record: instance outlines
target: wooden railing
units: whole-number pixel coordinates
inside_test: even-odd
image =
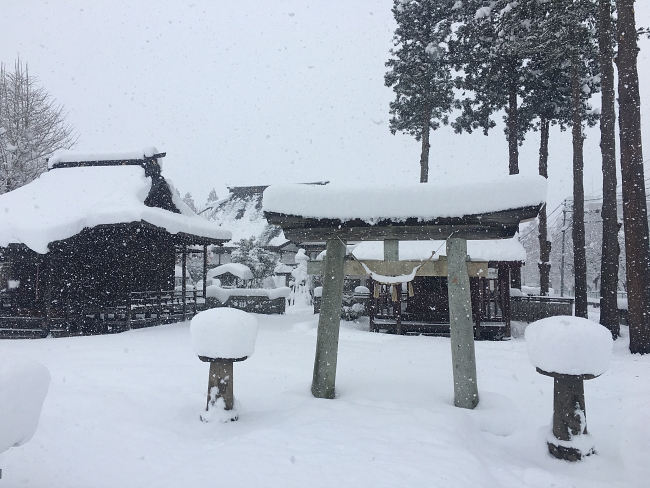
[[[0,296],[0,337],[44,337],[50,334],[54,336],[100,334],[120,332],[126,330],[186,320],[205,308],[205,300],[197,294],[197,290],[187,291],[168,290],[158,291],[132,292],[126,300],[116,302],[112,305],[94,305],[89,302],[76,307],[65,304],[59,307],[52,307],[48,313],[42,309],[26,310],[19,310],[9,298]]]
[[[569,315],[573,315],[573,305],[574,299],[565,297],[533,296],[510,296],[511,312],[511,320],[527,322],[528,323],[544,318],[554,316]]]
[[[286,307],[286,298],[282,297],[270,299],[266,296],[234,295],[233,293],[224,303],[214,297],[210,297],[206,298],[206,308],[216,308],[223,307],[234,308],[252,313],[269,314],[284,314]]]

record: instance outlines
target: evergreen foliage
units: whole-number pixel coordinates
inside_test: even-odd
[[[275,267],[278,263],[277,257],[270,251],[264,249],[260,243],[254,236],[249,239],[242,239],[234,244],[238,247],[232,252],[231,257],[232,262],[244,264],[250,268],[254,276],[253,283],[253,287],[261,287],[265,278],[273,275]]]
[[[466,132],[470,133],[481,128],[485,134],[496,125],[493,115],[505,108],[506,135],[509,145],[509,174],[518,174],[518,145],[523,139],[523,126],[519,124],[518,100],[525,97],[525,87],[522,81],[526,79],[527,67],[517,41],[518,33],[513,28],[507,33],[500,24],[500,19],[511,11],[518,4],[501,1],[467,0],[457,2],[455,12],[458,27],[450,44],[454,67],[460,74],[455,80],[458,88],[462,89],[462,96],[457,105],[462,113],[451,123],[457,133]]]
[[[194,200],[190,192],[187,192],[183,198],[182,199],[195,213],[197,212],[197,208],[195,204]]]
[[[208,196],[207,201],[208,204],[214,202],[218,201],[218,197],[215,189],[213,188],[210,192]]]
[[[398,131],[414,136],[417,141],[422,141],[421,166],[420,182],[428,182],[429,140],[429,131],[438,129],[441,123],[448,124],[449,116],[454,104],[453,83],[448,53],[448,41],[451,34],[453,0],[394,0],[393,12],[397,25],[393,39],[394,47],[390,52],[393,57],[385,64],[388,70],[385,76],[385,85],[394,89],[395,99],[390,105],[390,130],[394,134]]]

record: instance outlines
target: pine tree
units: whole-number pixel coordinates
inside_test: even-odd
[[[500,10],[498,21],[499,36],[504,39],[509,51],[516,53],[519,58],[525,60],[526,69],[521,72],[521,79],[523,96],[518,115],[521,139],[528,129],[540,130],[539,174],[548,179],[548,150],[550,126],[558,124],[563,131],[567,125],[574,125],[575,116],[591,127],[598,121],[598,115],[591,110],[587,103],[590,94],[598,89],[597,79],[592,76],[594,68],[582,78],[583,93],[579,94],[577,112],[572,88],[571,64],[566,62],[567,51],[561,43],[553,42],[553,36],[567,42],[569,30],[566,25],[559,25],[557,20],[558,12],[568,9],[577,9],[585,19],[577,19],[575,11],[572,18],[573,23],[590,22],[594,12],[586,1],[580,7],[578,2],[558,2],[551,4],[534,0],[524,0],[508,4]],[[550,242],[547,237],[546,207],[542,207],[539,217],[539,241],[540,257],[538,265],[540,274],[540,294],[547,295],[549,286],[550,260]],[[594,54],[592,43],[587,43],[584,59],[592,63]],[[552,32],[543,29],[560,29]]]
[[[513,7],[506,1],[466,0],[455,4],[455,20],[459,25],[455,35],[450,44],[454,66],[462,75],[456,79],[456,84],[463,92],[463,97],[456,106],[463,112],[451,123],[457,133],[466,132],[470,133],[481,128],[486,135],[496,124],[492,116],[505,108],[506,138],[508,142],[509,154],[508,173],[519,174],[518,147],[523,138],[522,127],[519,120],[518,100],[525,96],[523,82],[527,68],[515,42],[517,35],[514,31],[504,32],[500,20],[501,16],[510,12]]]
[[[572,129],[573,151],[573,216],[572,233],[574,256],[575,295],[575,315],[582,317],[587,317],[587,285],[586,278],[587,268],[585,248],[584,199],[583,176],[584,167],[583,152],[583,122],[594,123],[596,117],[588,103],[589,97],[600,88],[598,49],[595,37],[597,18],[597,4],[592,0],[556,0],[552,2],[540,2],[536,4],[541,8],[530,20],[530,33],[528,37],[530,46],[538,52],[544,53],[545,62],[550,69],[559,69],[558,73],[570,80],[571,96],[571,116],[569,124]]]
[[[456,79],[457,86],[463,91],[463,97],[456,105],[463,112],[451,123],[457,133],[468,132],[481,128],[486,135],[496,124],[492,116],[505,108],[505,132],[508,145],[508,174],[519,174],[519,146],[529,125],[521,123],[519,115],[519,100],[525,96],[523,80],[527,71],[527,67],[519,50],[517,29],[511,28],[516,24],[511,24],[509,29],[505,29],[501,22],[502,17],[509,14],[518,2],[475,0],[466,0],[455,3],[455,19],[459,26],[450,44],[455,68],[463,74]],[[521,289],[521,269],[511,271],[511,287]]]
[[[599,54],[600,58],[602,90],[600,127],[601,135],[601,147],[603,182],[602,229],[601,279],[600,294],[600,324],[608,328],[615,339],[620,335],[620,330],[617,299],[620,249],[618,242],[618,235],[620,227],[618,222],[616,189],[617,185],[616,164],[615,115],[615,102],[613,56],[613,49],[614,39],[612,25],[612,9],[611,0],[599,0]]]
[[[213,188],[210,192],[207,199],[207,204],[218,201],[218,197],[215,189]]]
[[[187,192],[183,198],[182,199],[196,214],[197,210],[194,200],[190,192]]]
[[[564,131],[570,118],[571,110],[570,81],[566,71],[559,67],[548,57],[546,52],[537,48],[533,26],[534,20],[545,13],[544,6],[535,0],[522,0],[521,2],[508,4],[501,9],[498,21],[499,36],[509,44],[509,50],[517,53],[518,57],[526,60],[526,70],[522,69],[521,78],[524,96],[518,110],[519,137],[521,141],[529,129],[540,130],[539,167],[539,174],[548,179],[548,154],[550,127],[557,124]],[[550,262],[551,242],[548,237],[547,210],[545,204],[540,210],[538,218],[538,240],[539,258],[537,264],[539,272],[540,296],[548,295],[550,283]]]
[[[619,130],[625,238],[628,303],[628,322],[630,334],[630,352],[643,354],[650,353],[650,259],[649,238],[640,123],[640,100],[637,61],[638,52],[634,8],[634,0],[617,0],[618,24],[618,53],[616,60],[618,71],[619,117]]]
[[[397,25],[393,39],[394,47],[391,51],[392,58],[386,64],[388,71],[385,76],[385,85],[392,88],[396,95],[395,100],[390,105],[390,130],[394,134],[398,131],[414,136],[422,145],[420,164],[420,182],[427,182],[429,170],[430,131],[438,129],[441,123],[446,125],[454,103],[453,86],[448,54],[447,43],[451,34],[453,0],[394,0],[393,12]]]

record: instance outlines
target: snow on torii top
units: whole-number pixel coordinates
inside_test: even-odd
[[[171,188],[172,200],[179,213],[144,205],[152,187],[152,178],[146,176],[143,166],[128,166],[93,166],[52,169],[27,185],[0,196],[0,248],[15,243],[21,243],[39,253],[48,253],[48,243],[69,238],[85,229],[101,225],[144,221],[174,234],[183,233],[218,240],[228,240],[232,237],[230,232],[197,216],[176,194],[175,189]],[[82,155],[84,161],[122,160],[125,153],[120,153],[116,159],[115,154]]]
[[[425,221],[441,218],[468,216],[539,205],[545,202],[547,180],[540,176],[511,175],[500,179],[463,182],[387,185],[374,185],[354,186],[333,184],[320,186],[293,184],[272,185],[264,191],[263,210],[267,212],[318,219],[337,219],[343,221],[359,219],[371,224],[381,219],[400,220],[414,218]]]

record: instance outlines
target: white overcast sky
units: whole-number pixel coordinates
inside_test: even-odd
[[[420,146],[411,136],[391,135],[388,129],[388,105],[394,95],[382,82],[394,27],[390,0],[339,1],[251,0],[224,1],[105,0],[0,0],[0,60],[10,67],[18,55],[29,64],[29,70],[69,112],[68,119],[79,135],[78,149],[103,151],[130,150],[153,145],[166,154],[164,174],[184,193],[190,190],[200,205],[214,186],[223,198],[226,186],[326,180],[362,183],[418,182]],[[500,127],[486,137],[481,134],[455,136],[449,128],[433,132],[430,178],[485,178],[507,174],[507,143]],[[551,209],[571,193],[571,132],[551,133],[548,200]],[[650,157],[650,41],[642,40],[639,61],[645,153]],[[590,129],[585,144],[585,188],[588,194],[601,188],[599,131]],[[521,173],[537,173],[539,138],[531,133],[520,152]],[[637,1],[637,25],[650,26],[650,2]]]

